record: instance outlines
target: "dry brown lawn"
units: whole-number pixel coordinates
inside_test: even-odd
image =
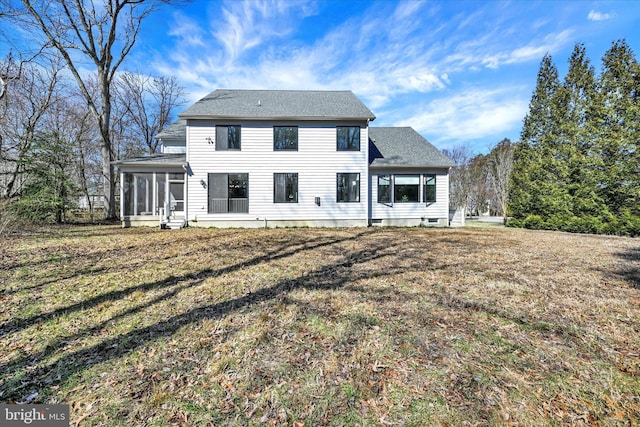
[[[531,425],[640,425],[640,239],[493,228],[433,229],[412,228],[223,230],[194,228],[177,231],[93,226],[85,227],[56,227],[3,237],[0,243],[0,402],[70,403],[73,426],[237,425],[416,425]]]

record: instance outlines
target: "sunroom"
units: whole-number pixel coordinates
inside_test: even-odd
[[[185,179],[187,166],[185,154],[162,154],[141,158],[133,158],[117,162],[116,163],[120,170],[120,177],[122,185],[120,186],[121,210],[120,215],[124,226],[157,226],[173,228],[178,228],[184,226],[186,217],[186,190]]]

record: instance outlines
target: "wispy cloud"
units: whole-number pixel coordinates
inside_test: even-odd
[[[499,134],[503,135],[515,126],[520,124],[527,110],[528,102],[513,95],[521,92],[523,88],[483,89],[471,89],[456,93],[450,96],[435,98],[426,104],[413,115],[396,122],[396,126],[411,126],[442,146],[449,144],[462,144]]]
[[[585,27],[580,22],[590,9],[582,3],[486,2],[463,2],[429,1],[329,2],[305,0],[205,2],[201,16],[174,15],[175,22],[168,24],[175,48],[157,59],[153,66],[163,74],[174,75],[191,92],[193,102],[215,88],[352,90],[375,112],[381,125],[411,125],[435,143],[446,144],[488,138],[517,137],[535,81],[535,69],[545,53],[560,54],[568,51],[576,41],[583,41]],[[588,15],[590,20],[610,19],[614,14],[591,11]],[[527,88],[514,94],[515,88]]]
[[[611,19],[614,17],[614,13],[604,13],[593,10],[591,10],[587,16],[587,19],[593,21],[603,21]]]
[[[276,0],[266,0],[258,1],[244,0],[242,1],[229,1],[224,3],[221,10],[221,19],[211,22],[212,33],[225,48],[228,55],[228,60],[232,61],[240,56],[244,52],[261,45],[270,40],[286,37],[295,29],[295,23],[314,13],[313,3],[298,1]],[[292,19],[293,14],[296,18]]]

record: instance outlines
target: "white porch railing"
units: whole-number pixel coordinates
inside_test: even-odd
[[[248,198],[211,198],[210,200],[209,213],[248,213]]]

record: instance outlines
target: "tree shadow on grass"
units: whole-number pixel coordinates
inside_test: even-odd
[[[625,265],[614,272],[625,280],[630,283],[631,286],[636,289],[640,289],[640,247],[635,248],[630,248],[622,252],[618,252],[616,256],[625,261]]]
[[[117,301],[137,292],[146,292],[162,288],[169,288],[185,281],[191,282],[192,286],[200,283],[208,277],[214,277],[229,273],[267,261],[288,257],[302,250],[310,250],[335,244],[345,240],[356,239],[361,234],[345,239],[335,239],[327,240],[321,237],[305,241],[301,247],[289,241],[281,241],[277,247],[260,256],[218,269],[205,269],[196,273],[178,276],[172,276],[157,281],[146,283],[104,293],[82,301],[46,312],[23,318],[15,318],[0,324],[0,338],[4,338],[35,325],[44,323],[59,316],[79,311],[85,311],[108,301]]]
[[[46,395],[55,387],[73,376],[94,366],[123,356],[147,344],[176,333],[185,326],[205,320],[219,319],[240,310],[287,294],[295,289],[326,290],[338,289],[353,281],[397,274],[407,271],[407,266],[390,266],[386,269],[359,269],[354,267],[395,253],[398,249],[384,239],[359,251],[345,251],[342,261],[319,268],[290,279],[283,280],[254,292],[209,305],[200,306],[145,327],[139,328],[117,336],[110,337],[97,344],[75,351],[67,352],[55,361],[44,366],[34,367],[42,359],[52,355],[70,342],[88,334],[96,334],[116,318],[134,314],[161,301],[170,299],[183,289],[199,285],[208,277],[224,274],[263,262],[290,257],[298,252],[324,247],[329,247],[360,238],[372,232],[368,230],[339,238],[317,238],[292,248],[281,246],[261,256],[217,270],[207,269],[187,276],[173,277],[112,292],[75,304],[30,318],[4,323],[3,330],[10,332],[15,332],[67,312],[83,310],[106,301],[118,300],[136,291],[146,291],[156,288],[168,288],[166,292],[152,300],[134,307],[115,317],[75,334],[60,338],[36,354],[27,354],[0,367],[6,379],[0,386],[0,392],[4,399],[19,401],[27,394],[36,389],[42,395]]]

